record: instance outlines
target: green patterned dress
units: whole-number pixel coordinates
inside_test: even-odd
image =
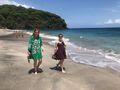
[[[42,58],[42,47],[41,49],[42,43],[42,38],[40,37],[35,38],[33,35],[29,37],[29,41],[27,42],[29,42],[28,46],[28,50],[31,54],[31,59],[36,60],[41,60]]]

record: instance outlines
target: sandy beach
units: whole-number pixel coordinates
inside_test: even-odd
[[[51,57],[53,53],[54,49],[53,47],[45,43],[44,44],[44,48],[43,62],[41,66],[39,67],[44,71],[42,72],[41,72],[36,75],[33,73],[32,72],[33,62],[31,59],[31,63],[28,63],[27,60],[27,40],[29,36],[30,35],[24,34],[24,38],[20,37],[21,38],[16,38],[14,34],[12,33],[7,34],[9,33],[3,35],[3,33],[6,33],[6,30],[5,32],[0,30],[0,40],[0,90],[120,90],[120,73],[108,69],[104,69],[91,66],[87,65],[81,64],[76,63],[69,59],[69,58],[65,60],[65,65],[64,65],[66,69],[66,73],[62,73],[58,71],[49,69],[56,65],[57,61],[52,59]]]

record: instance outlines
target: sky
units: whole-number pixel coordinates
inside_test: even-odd
[[[68,28],[81,28],[98,27],[120,27],[120,0],[0,0],[0,5],[7,4],[19,6],[20,5],[26,8],[32,8],[36,9],[43,10],[54,13],[60,16],[66,21]]]

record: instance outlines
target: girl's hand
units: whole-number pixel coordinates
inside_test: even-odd
[[[28,56],[31,54],[28,50]]]
[[[30,63],[30,59],[29,61],[30,57],[30,53],[31,54],[28,50],[28,57],[27,55],[28,63]]]
[[[30,63],[30,60],[28,58],[28,63]]]
[[[44,47],[42,45],[41,49],[42,47],[42,52],[44,52]]]
[[[57,51],[57,48],[55,48],[54,53],[58,52]]]

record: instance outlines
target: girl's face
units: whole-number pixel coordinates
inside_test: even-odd
[[[39,36],[39,31],[37,30],[34,32],[34,36],[37,37]]]
[[[63,41],[63,37],[59,37],[59,41]]]

